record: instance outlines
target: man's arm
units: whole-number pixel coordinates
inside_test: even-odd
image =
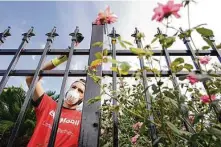
[[[44,93],[44,90],[42,86],[40,81],[41,77],[37,80],[39,81],[37,82],[33,97],[33,99],[32,97],[33,101],[37,101],[39,97],[40,98]],[[51,61],[49,62],[48,62],[43,66],[42,70],[50,70],[55,68],[56,66],[53,65]],[[26,82],[28,86],[29,88],[33,79],[33,76],[27,76],[26,78]]]

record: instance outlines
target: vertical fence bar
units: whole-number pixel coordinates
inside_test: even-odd
[[[14,69],[18,61],[20,56],[20,52],[23,50],[27,43],[29,43],[30,38],[33,36],[35,36],[35,34],[33,32],[33,27],[31,27],[31,28],[27,33],[21,34],[24,36],[20,45],[10,64],[8,67],[6,72],[1,80],[0,85],[0,94],[1,94],[9,78],[9,73],[12,72],[10,71]]]
[[[113,112],[113,139],[113,147],[118,147],[118,122],[117,113],[115,112]],[[112,51],[112,59],[116,60],[116,38],[120,36],[119,34],[116,34],[116,32],[115,28],[113,28],[111,34],[108,34],[109,38],[110,36],[112,40],[111,39]],[[112,83],[113,97],[116,97],[116,92],[117,88],[116,85],[117,85],[116,81],[117,73],[114,71],[112,71],[112,75],[113,75],[112,79]],[[117,105],[117,103],[115,99],[114,98],[112,104],[115,105]],[[114,62],[112,65],[113,68],[117,66],[116,65]]]
[[[175,89],[179,91],[179,94],[181,94],[181,90],[180,90],[178,82],[176,78],[176,74],[172,72],[171,67],[170,69],[171,65],[171,62],[172,64],[169,53],[167,49],[168,48],[163,48],[163,52],[165,53],[165,56],[168,68],[170,73],[172,77],[172,82]],[[189,117],[184,115],[185,118],[183,124],[184,122],[184,125],[187,131],[192,132],[190,133],[194,133],[194,131],[192,127],[190,127],[190,123],[188,118]],[[164,34],[165,38],[166,36],[164,33],[163,35],[160,29],[158,27],[158,35],[162,34],[163,36]],[[179,109],[183,108],[181,107],[183,106],[179,106]],[[179,98],[177,99],[179,100]],[[177,102],[179,103],[181,102]]]
[[[94,82],[90,75],[87,75],[86,82],[86,86],[84,98],[83,102],[82,121],[81,126],[81,130],[79,142],[79,147],[98,147],[99,145],[100,123],[100,111],[99,109],[101,105],[100,101],[89,105],[87,102],[89,99],[97,96],[100,95],[100,86]],[[103,25],[97,25],[93,24],[92,27],[92,32],[91,41],[90,52],[89,56],[88,65],[89,65],[97,58],[93,55],[96,53],[102,51],[102,47],[95,47],[91,46],[96,42],[103,42],[103,36],[104,30]],[[96,75],[98,76],[102,76],[102,66],[98,66],[100,67],[97,67]]]
[[[143,85],[144,85],[145,93],[146,107],[149,112],[151,112],[152,111],[151,106],[152,108],[151,104],[151,100],[150,95],[148,91],[147,89],[146,91],[147,87],[148,87],[146,74],[147,74],[146,70],[143,70],[144,68],[144,61],[143,57],[138,59],[140,60],[140,66],[142,70]],[[152,139],[152,143],[154,143],[154,142],[157,138],[156,126],[152,123],[149,126],[151,138]],[[135,37],[135,40],[138,48],[142,48],[142,44],[141,39],[137,37],[137,36],[139,32],[136,27],[135,30],[134,34],[130,35],[133,37]],[[154,119],[153,114],[150,114],[149,119],[151,122],[154,122]],[[154,147],[158,147],[158,146],[157,142],[154,146]]]
[[[201,73],[199,74],[203,74],[206,72],[203,72],[198,59],[197,58],[197,57],[191,46],[190,41],[188,37],[184,37],[183,39],[183,43],[185,44],[187,49],[190,50],[191,54],[191,57],[195,66],[195,67],[198,71],[197,72]],[[220,120],[221,114],[221,109],[219,105],[212,105],[212,107],[213,107],[216,114],[217,118],[219,121],[220,122],[221,122],[221,118]],[[202,82],[205,89],[208,95],[209,95],[208,86],[207,86],[205,81]],[[212,47],[214,50],[215,45],[213,42],[213,47]],[[180,28],[181,33],[183,32],[182,28]],[[216,50],[218,54],[219,56],[219,52],[220,51]]]
[[[216,51],[217,55],[217,57],[220,63],[221,63],[221,51],[220,53],[216,46],[214,38],[213,37],[215,36],[211,36],[210,38],[209,36],[209,40],[212,42],[211,46],[212,44],[212,49]]]
[[[59,97],[58,104],[56,110],[55,117],[54,119],[52,128],[49,141],[48,147],[54,147],[55,142],[57,133],[58,126],[61,113],[61,111],[63,103],[63,99],[65,95],[65,93],[64,92],[67,80],[69,74],[70,66],[72,58],[72,57],[74,50],[75,43],[77,43],[77,37],[79,33],[80,35],[79,31],[79,27],[76,27],[75,31],[73,32],[75,33],[71,33],[70,36],[72,36],[72,39],[70,51],[68,57],[67,63],[66,65],[64,77],[63,79],[61,88]]]
[[[28,91],[26,95],[26,97],[19,114],[14,126],[12,133],[9,140],[8,147],[12,147],[14,142],[16,138],[21,124],[24,119],[25,115],[26,112],[30,103],[30,101],[33,95],[36,85],[38,81],[38,79],[37,79],[40,72],[40,69],[46,57],[46,54],[50,48],[51,45],[53,41],[55,36],[59,36],[58,35],[56,32],[55,26],[51,32],[46,34],[48,36],[46,45],[45,46],[44,51],[41,57],[37,67],[32,81]]]
[[[0,46],[3,44],[6,39],[6,37],[11,36],[10,31],[11,27],[9,26],[4,32],[0,33]]]
[[[199,72],[200,69],[201,71],[201,68],[197,62],[196,61],[197,58],[194,51],[193,50],[190,44],[190,42],[189,38],[185,37],[183,39],[183,43],[184,43],[188,51],[189,49],[190,52],[192,61],[193,61],[195,67],[198,71],[197,72]],[[183,30],[180,28],[181,33],[183,33]]]

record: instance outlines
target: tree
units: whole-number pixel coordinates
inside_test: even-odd
[[[16,87],[12,86],[12,87],[5,88],[0,97],[0,142],[1,142],[0,146],[6,146],[15,122],[16,122],[19,113],[23,103],[26,96],[26,92],[24,91],[22,87]],[[28,143],[33,132],[35,125],[36,120],[35,115],[34,108],[30,105],[27,111],[24,121],[25,122],[21,124],[18,136],[15,142],[16,146],[26,146]],[[55,95],[56,91],[47,91],[46,93],[50,96],[55,100],[58,98],[58,95]]]

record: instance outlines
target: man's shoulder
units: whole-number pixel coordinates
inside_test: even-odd
[[[37,108],[40,106],[45,107],[51,106],[55,107],[56,105],[56,103],[51,96],[50,97],[47,93],[43,93],[45,94],[41,94],[43,95],[41,96],[36,100],[38,101],[33,101],[32,99],[32,105]]]

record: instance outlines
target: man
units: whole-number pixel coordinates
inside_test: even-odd
[[[78,147],[78,140],[80,131],[81,119],[81,112],[76,110],[79,105],[82,104],[83,99],[85,90],[85,80],[81,79],[80,80],[73,82],[70,87],[65,96],[58,127],[55,144],[55,147]],[[38,80],[32,101],[32,104],[35,108],[36,118],[37,120],[35,129],[30,141],[27,147],[47,147],[49,140],[55,115],[57,104],[54,100],[45,93],[40,82]],[[67,60],[67,56],[63,56],[54,59],[50,62],[46,63],[42,69],[45,70],[50,70],[54,68]],[[33,78],[29,76],[30,77],[26,77],[26,82],[29,87],[31,83]]]

